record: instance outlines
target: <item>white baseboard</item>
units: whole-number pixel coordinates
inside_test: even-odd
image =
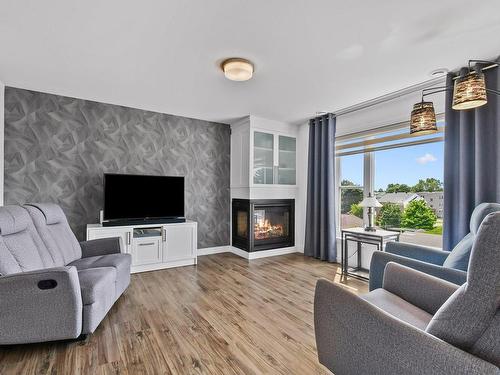
[[[202,256],[223,253],[229,252],[249,260],[282,255],[294,253],[303,253],[303,250],[296,247],[289,247],[276,249],[266,250],[255,252],[248,252],[232,246],[228,245],[229,246],[221,246],[206,248],[198,249],[197,254],[198,256]]]
[[[142,272],[152,271],[171,268],[180,267],[185,266],[196,265],[197,261],[196,258],[188,259],[184,260],[174,261],[166,263],[151,264],[143,265],[131,266],[131,274]]]
[[[227,252],[232,252],[231,250],[231,246],[227,245],[229,246],[219,246],[206,248],[202,248],[197,250],[197,255],[200,256],[215,254]]]
[[[231,252],[234,254],[249,260],[262,258],[282,255],[300,252],[296,247],[289,247],[276,249],[266,250],[254,252],[248,252],[235,247],[231,247]]]

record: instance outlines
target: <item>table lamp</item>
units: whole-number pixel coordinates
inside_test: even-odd
[[[368,226],[365,227],[365,231],[369,231],[373,232],[377,229],[373,226],[374,212],[373,208],[380,207],[382,207],[382,203],[381,205],[373,195],[372,197],[372,193],[369,193],[367,198],[366,196],[359,204],[361,207],[368,208]]]

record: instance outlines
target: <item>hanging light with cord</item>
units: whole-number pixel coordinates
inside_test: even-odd
[[[480,107],[487,104],[487,94],[491,93],[496,95],[500,95],[500,91],[495,89],[490,89],[486,87],[485,77],[483,72],[488,69],[495,68],[499,66],[497,62],[481,60],[469,60],[468,65],[468,73],[464,75],[460,75],[455,78],[453,87],[450,86],[442,87],[429,88],[422,90],[422,98],[421,102],[415,104],[411,113],[410,128],[410,134],[414,134],[423,135],[432,133],[437,131],[436,118],[433,102],[423,100],[425,96],[441,92],[453,90],[453,99],[452,108],[455,110],[466,110]],[[478,64],[484,65],[489,64],[481,69]],[[472,63],[476,63],[474,69],[471,68]]]

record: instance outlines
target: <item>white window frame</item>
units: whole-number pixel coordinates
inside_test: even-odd
[[[431,142],[427,141],[423,142],[418,140],[407,142],[403,142],[399,145],[395,146],[393,145],[387,148],[384,146],[378,147],[369,140],[370,136],[393,130],[398,130],[409,126],[409,122],[406,122],[375,129],[371,132],[369,131],[340,137],[342,141],[348,141],[351,139],[359,139],[361,134],[364,139],[368,140],[367,144],[365,148],[374,151],[370,152],[363,152],[364,157],[363,166],[363,186],[363,193],[365,197],[370,193],[374,194],[375,166],[375,152],[398,147],[405,148],[427,143],[436,143],[445,141],[442,136],[438,136]],[[340,184],[342,175],[341,166],[341,158],[351,154],[341,151],[337,151],[336,160],[336,189],[337,193],[336,202],[336,217],[339,224],[337,227],[337,237],[340,238],[341,210],[341,188]],[[439,129],[439,133],[444,134],[444,116],[438,114],[438,119],[442,125]],[[368,223],[367,209],[365,207],[363,217],[363,223],[366,227]]]

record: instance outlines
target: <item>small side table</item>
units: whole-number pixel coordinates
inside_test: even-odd
[[[393,241],[399,241],[400,233],[398,232],[377,229],[376,231],[371,232],[359,227],[358,227],[341,230],[341,258],[342,276],[349,276],[359,278],[365,280],[369,280],[369,270],[361,266],[362,244],[371,244],[377,246],[377,250],[383,251],[385,243]],[[348,262],[349,258],[348,249],[348,241],[352,241],[357,243],[357,267],[349,267]]]

